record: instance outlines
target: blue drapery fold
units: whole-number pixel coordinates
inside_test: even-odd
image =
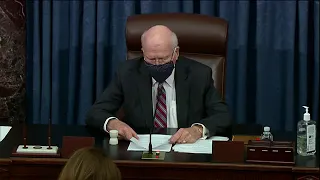
[[[51,1],[27,1],[27,121],[31,123],[47,123],[50,117],[55,124],[84,124],[84,116],[87,110],[107,86],[120,62],[125,60],[126,55],[125,34],[125,23],[128,16],[135,14],[178,12],[195,13],[221,17],[229,21],[229,42],[228,46],[226,100],[236,123],[257,123],[270,126],[274,129],[283,130],[291,130],[295,129],[297,121],[302,118],[303,110],[302,105],[308,105],[313,119],[319,119],[319,1],[227,1],[128,1],[81,0],[77,1]]]

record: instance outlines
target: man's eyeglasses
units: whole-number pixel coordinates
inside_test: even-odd
[[[176,48],[175,47],[171,55],[163,58],[153,58],[151,59],[147,57],[144,57],[144,60],[149,63],[152,64],[164,64],[172,60],[173,56],[175,52]]]

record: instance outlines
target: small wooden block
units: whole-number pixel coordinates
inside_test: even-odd
[[[242,141],[225,141],[227,142],[221,141],[214,141],[212,144],[213,147],[212,148],[213,151],[212,156],[214,162],[223,162],[238,163],[244,162],[245,149],[244,142]]]
[[[295,146],[294,142],[276,141],[249,141],[248,145],[247,146],[247,157],[246,162],[253,163],[273,164],[280,165],[294,165],[295,163]]]
[[[65,136],[63,137],[62,152],[62,158],[68,158],[77,150],[86,147],[90,147],[94,146],[95,142],[95,138],[93,137],[85,137],[69,136]]]
[[[60,156],[59,148],[56,146],[51,146],[51,149],[46,149],[49,147],[47,146],[33,145],[29,145],[25,146],[28,148],[24,148],[24,145],[19,145],[16,149],[15,147],[12,153],[12,156],[17,157],[38,157],[55,158],[59,158]]]
[[[165,152],[161,152],[157,151],[156,152],[152,152],[152,154],[151,154],[148,152],[143,152],[142,157],[141,159],[146,160],[164,160],[165,158]]]

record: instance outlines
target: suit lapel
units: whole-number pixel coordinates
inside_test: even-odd
[[[189,96],[189,86],[188,77],[189,69],[186,65],[183,59],[179,59],[176,64],[175,82],[176,94],[177,114],[177,118],[179,127],[186,127],[188,126],[187,121],[188,116]]]
[[[137,83],[138,82],[137,86],[138,86],[139,95],[138,97],[140,98],[142,111],[145,122],[146,127],[152,127],[153,125],[153,115],[152,92],[152,85],[151,76],[150,76],[144,63],[141,60],[138,77]]]

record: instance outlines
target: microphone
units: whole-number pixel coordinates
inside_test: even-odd
[[[150,130],[149,135],[149,143],[148,152],[143,152],[142,157],[142,159],[153,160],[157,159],[158,160],[164,160],[165,154],[165,152],[157,152],[155,153],[151,150],[153,149],[152,146],[152,139],[151,137],[153,132],[154,126],[155,117],[156,113],[156,108],[158,104],[158,100],[156,103],[155,109],[153,115],[153,120],[152,118],[153,122],[152,121],[151,126],[148,125],[150,129],[148,130]],[[156,99],[158,99],[159,94],[157,91]],[[149,122],[151,121],[146,121]],[[148,122],[147,124],[149,124]]]
[[[159,92],[157,92],[156,98],[156,102],[155,109],[153,115],[153,119],[151,120],[153,120],[150,127],[149,142],[149,154],[153,154],[152,149],[152,143],[151,139],[152,139],[151,137],[153,128],[154,120],[155,122],[156,109],[158,105],[158,101],[157,101],[159,98]]]
[[[151,139],[153,128],[153,122],[150,127],[148,124],[149,128],[149,141],[148,150],[147,152],[143,152],[142,157],[142,159],[146,159],[150,160],[151,159],[155,159],[155,156],[152,150],[153,149],[152,146],[152,139],[151,141],[152,137]],[[153,119],[154,121],[155,115],[155,114],[154,112]]]
[[[152,149],[151,134],[152,136],[152,128],[150,128],[149,141],[149,154],[153,154]]]

